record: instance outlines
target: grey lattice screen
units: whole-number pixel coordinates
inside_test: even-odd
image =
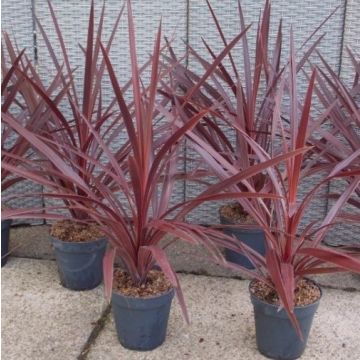
[[[16,43],[20,49],[27,48],[27,54],[30,58],[34,59],[33,34],[33,20],[32,5],[30,0],[21,0],[17,1],[5,1],[1,3],[2,19],[2,29],[7,31],[11,37],[16,39]],[[30,191],[42,192],[42,187],[27,181],[19,183],[7,191],[10,191],[17,193],[24,193]],[[11,206],[16,207],[25,206],[35,206],[40,207],[43,203],[41,199],[34,199],[30,200],[15,200],[11,202]],[[28,223],[37,224],[42,222],[32,220],[19,220],[14,223]]]
[[[344,33],[344,38],[341,61],[341,76],[350,87],[354,78],[354,73],[353,68],[347,49],[347,47],[352,50],[355,54],[360,55],[360,0],[348,0],[346,5]],[[332,245],[346,244],[351,245],[360,242],[360,231],[359,226],[339,224],[335,226],[327,236],[327,242]],[[333,182],[330,187],[329,192],[341,192],[344,188],[344,184],[340,182]],[[351,211],[356,211],[352,206]],[[360,104],[360,97],[359,99],[358,98]]]
[[[2,30],[6,30],[12,37],[16,39],[19,48],[24,48],[25,46],[28,50],[28,56],[33,58],[33,21],[32,4],[31,0],[27,0],[11,1],[3,1],[1,5],[2,19]]]
[[[173,44],[176,51],[184,54],[185,46],[183,40],[186,36],[186,2],[181,3],[142,1],[132,1],[136,27],[137,49],[139,65],[144,63],[150,58],[148,54],[152,51],[159,22],[162,14],[162,28],[164,34],[172,34],[175,30],[177,36]],[[86,45],[86,41],[89,6],[89,1],[83,1],[69,0],[64,7],[64,1],[51,1],[64,37],[70,61],[71,67],[78,67],[75,78],[76,84],[78,88],[83,86],[84,56],[78,44]],[[119,80],[122,85],[129,81],[130,67],[126,12],[120,20],[119,28],[114,39],[110,54],[113,64],[118,75]],[[110,35],[117,16],[121,9],[123,2],[116,0],[110,0],[106,2],[105,18],[102,39],[106,42]],[[57,44],[57,37],[53,30],[53,23],[44,0],[35,0],[35,11],[40,22],[49,36],[52,43]],[[44,41],[40,35],[37,38],[39,71],[43,74],[55,72]],[[174,201],[184,199],[184,182],[178,182],[174,190]],[[103,89],[103,99],[112,98],[112,88],[109,80],[105,78]],[[103,1],[96,1],[95,18],[99,19]],[[146,82],[147,72],[142,79]],[[52,203],[47,199],[45,203]]]
[[[350,62],[345,54],[343,42],[359,53],[360,0],[324,0],[318,3],[311,0],[272,0],[273,25],[282,17],[284,21],[284,34],[288,34],[287,30],[293,23],[295,30],[295,39],[297,44],[301,43],[310,33],[335,7],[339,6],[338,11],[322,30],[328,34],[320,45],[320,50],[330,63],[337,68],[341,67],[341,74],[348,80]],[[133,7],[137,29],[137,34],[139,58],[144,62],[147,58],[147,52],[151,49],[157,24],[162,14],[164,32],[169,35],[176,33],[174,46],[179,55],[186,49],[183,40],[198,48],[202,48],[200,36],[203,36],[215,50],[219,50],[221,46],[204,0],[163,1],[159,0],[134,0]],[[51,21],[45,0],[2,0],[2,28],[15,36],[20,47],[27,47],[30,55],[34,45],[32,33],[33,29],[33,17],[34,13],[49,31],[50,37],[55,37],[51,25]],[[74,65],[80,65],[79,74],[83,69],[82,53],[77,43],[84,43],[90,0],[53,0],[52,2],[65,36],[70,56]],[[128,79],[129,67],[126,32],[126,21],[122,21],[111,54],[114,63],[120,79]],[[213,0],[211,2],[229,38],[238,32],[237,0]],[[263,0],[242,0],[247,23],[254,23],[252,31],[255,30]],[[217,221],[217,207],[212,206],[198,209],[192,216],[191,220],[203,223]],[[105,37],[109,32],[122,3],[118,0],[108,0],[105,30]],[[52,70],[44,44],[38,35],[38,56],[40,73],[45,74]],[[200,190],[192,184],[180,185],[176,188],[176,198],[190,197]],[[326,201],[322,198],[309,213],[310,217],[321,215],[326,211]],[[98,13],[103,1],[96,0],[96,12]],[[187,170],[191,170],[192,162],[186,164]],[[111,91],[109,87],[105,89],[105,94]],[[272,34],[277,28],[273,27]],[[190,59],[190,66],[194,66]],[[286,57],[286,48],[283,56]],[[310,182],[305,186],[311,186]]]
[[[344,44],[342,54],[342,59],[341,72],[342,78],[348,81],[352,81],[353,79],[352,64],[346,48],[348,47],[354,51],[355,53],[359,54],[360,50],[360,0],[347,0],[345,18],[346,19],[344,27]]]
[[[311,0],[301,2],[284,0],[272,1],[271,41],[275,41],[278,23],[281,18],[283,19],[283,34],[289,37],[291,24],[294,26],[294,36],[297,49],[311,34],[321,22],[339,4],[340,8],[329,23],[324,26],[319,35],[324,32],[329,32],[332,36],[326,37],[319,47],[332,66],[338,67],[340,63],[341,45],[343,27],[344,1],[332,0],[324,0],[321,7]],[[222,43],[209,11],[203,0],[192,0],[190,4],[189,15],[189,44],[203,55],[208,54],[200,38],[204,38],[213,50],[217,53],[221,50]],[[237,7],[237,0],[211,1],[213,8],[222,26],[225,36],[229,41],[240,32],[240,25]],[[254,53],[257,25],[263,1],[242,0],[242,5],[246,24],[253,24],[248,32],[250,52]],[[205,222],[218,222],[218,204],[207,204],[195,210],[190,219]],[[326,210],[326,202],[319,199],[309,213],[310,218],[322,216]],[[240,41],[232,52],[237,67],[241,70],[242,56],[242,45]],[[199,185],[186,186],[186,196],[190,198],[200,190]],[[200,71],[199,65],[190,58],[189,64],[190,68],[195,68]],[[283,61],[288,59],[289,46],[284,46]],[[304,193],[311,183],[309,178],[309,183],[305,184],[300,193]],[[300,91],[305,89],[305,82],[299,84]],[[188,170],[192,168],[192,162],[188,162]],[[197,156],[189,150],[192,158]],[[289,39],[284,38],[285,43],[288,43]]]

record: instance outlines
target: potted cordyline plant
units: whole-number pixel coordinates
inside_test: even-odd
[[[44,104],[41,104],[41,101],[34,90],[25,84],[23,73],[32,78],[33,81],[43,88],[44,86],[39,79],[31,62],[25,53],[25,49],[19,52],[14,45],[5,31],[3,34],[3,41],[4,45],[1,50],[2,62],[1,68],[2,74],[2,81],[1,85],[2,97],[2,114],[16,118],[19,123],[23,126],[36,131],[40,131],[45,125],[49,115]],[[33,155],[29,142],[25,139],[19,136],[9,127],[4,123],[2,123],[1,138],[1,162],[9,165],[9,167],[15,166],[22,157],[30,159]],[[6,264],[7,258],[9,251],[9,234],[11,223],[11,219],[2,220],[1,251],[1,262],[2,266]],[[14,186],[25,179],[20,176],[16,176],[9,170],[3,169],[1,176],[1,188],[2,194],[9,193]],[[49,95],[60,85],[59,77],[55,77],[53,81],[48,88]],[[10,202],[2,201],[2,209],[11,206]]]
[[[236,248],[233,239],[213,229],[187,223],[183,220],[187,213],[182,210],[185,204],[170,205],[172,191],[178,177],[177,166],[182,158],[179,151],[183,138],[207,111],[197,114],[182,126],[177,110],[168,100],[158,100],[157,89],[164,84],[163,72],[169,73],[169,69],[161,66],[160,55],[161,26],[157,34],[151,61],[150,85],[143,89],[137,62],[134,28],[130,2],[128,2],[128,20],[132,81],[132,103],[126,104],[124,90],[119,84],[108,56],[108,50],[101,45],[101,49],[120,111],[130,150],[125,159],[117,158],[118,149],[113,149],[121,134],[113,137],[113,144],[105,142],[98,129],[84,116],[84,123],[103,153],[101,160],[84,152],[70,144],[54,144],[53,140],[29,131],[7,116],[3,120],[22,136],[29,140],[36,151],[49,161],[38,167],[25,161],[12,171],[56,190],[58,194],[44,193],[45,197],[65,199],[68,209],[87,212],[89,218],[76,220],[85,223],[95,221],[98,227],[107,237],[111,246],[104,258],[104,279],[107,298],[112,294],[113,310],[120,343],[129,349],[149,350],[158,346],[164,341],[171,302],[175,291],[177,295],[185,317],[188,321],[184,300],[176,274],[167,259],[164,249],[174,241],[161,242],[167,233],[196,244],[203,244],[218,262],[224,262],[218,246]],[[10,217],[39,216],[58,219],[64,215],[53,213],[56,206],[45,209],[11,210],[6,214]],[[199,196],[192,201],[198,204],[204,201],[252,196],[277,198],[276,194],[237,193],[215,194],[210,197]],[[73,169],[77,160],[70,156],[64,160],[60,155],[60,148],[88,162],[92,171],[82,168],[77,173]],[[82,190],[82,195],[54,181],[53,176],[71,182]],[[115,258],[120,258],[125,268],[113,269]],[[166,121],[154,128],[154,123],[159,116],[164,117]],[[253,176],[263,168],[251,169]],[[110,179],[111,187],[104,183],[103,178]],[[275,164],[287,156],[270,161]],[[88,182],[83,181],[84,177],[89,177]]]
[[[270,1],[266,1],[258,24],[254,56],[251,55],[248,39],[248,29],[245,25],[243,12],[239,1],[238,7],[240,27],[244,34],[241,39],[243,57],[241,70],[236,65],[239,59],[230,50],[227,54],[226,63],[222,61],[212,72],[207,82],[198,87],[199,76],[194,71],[179,64],[174,68],[174,75],[185,95],[176,97],[179,103],[184,103],[182,113],[185,120],[211,104],[213,111],[209,112],[196,126],[193,132],[193,137],[199,137],[221,157],[227,168],[232,168],[234,172],[243,170],[252,165],[256,164],[258,160],[253,150],[244,138],[242,132],[246,132],[248,136],[261,145],[266,152],[271,153],[273,146],[273,127],[272,120],[274,99],[278,85],[282,78],[284,67],[280,63],[282,47],[282,23],[279,24],[274,48],[269,50],[269,43],[271,12],[271,6]],[[263,230],[251,216],[248,210],[248,206],[257,206],[257,199],[249,199],[242,202],[233,202],[222,206],[219,211],[220,215],[220,221],[224,226],[224,232],[229,235],[234,235],[242,242],[250,246],[261,254],[265,255],[265,235]],[[250,269],[254,267],[251,261],[241,254],[226,248],[225,253],[227,260],[245,266]],[[206,1],[218,32],[220,40],[226,48],[228,44],[223,30],[210,3]],[[255,191],[263,190],[266,177],[262,172],[247,181]],[[320,36],[305,52],[295,71],[300,72],[309,57],[324,36]],[[189,52],[192,57],[205,71],[209,71],[211,64],[194,49],[190,47]],[[207,51],[213,60],[218,58],[208,43],[202,39]],[[211,168],[222,179],[224,172],[223,168],[215,166]],[[179,62],[172,51],[168,61],[173,64]],[[322,25],[306,40],[301,49],[306,45]],[[243,183],[237,184],[240,191],[245,189]]]
[[[42,171],[47,183],[44,183],[45,191],[54,191],[53,201],[62,199],[56,193],[64,191],[78,195],[84,195],[82,186],[89,186],[95,190],[94,178],[87,174],[94,172],[94,165],[88,162],[86,156],[80,157],[75,152],[69,152],[67,146],[93,158],[100,159],[103,152],[88,127],[86,122],[90,122],[107,144],[111,143],[124,126],[117,113],[113,109],[116,102],[111,99],[104,105],[101,86],[105,69],[105,62],[99,58],[100,50],[99,40],[103,34],[105,11],[105,4],[102,8],[97,29],[95,25],[94,2],[91,3],[86,44],[85,48],[81,48],[84,54],[84,71],[82,92],[79,91],[74,78],[76,71],[71,66],[64,39],[53,8],[49,0],[48,4],[58,44],[53,44],[41,23],[37,20],[37,25],[57,74],[57,79],[61,86],[59,93],[56,97],[52,97],[50,92],[46,90],[25,74],[26,86],[36,93],[51,115],[46,128],[42,130],[41,135],[50,141],[59,158],[68,163],[74,173],[81,179],[82,185],[69,180],[63,172],[48,163],[39,161],[36,165],[38,171]],[[102,261],[106,248],[107,240],[94,223],[88,221],[89,217],[86,210],[71,207],[71,199],[64,199],[64,205],[62,211],[70,211],[71,218],[62,219],[61,215],[53,218],[54,222],[50,231],[50,239],[54,250],[62,285],[72,290],[84,290],[91,289],[99,285],[102,280]],[[107,51],[111,48],[124,8],[122,7],[115,21],[106,45]],[[129,144],[125,143],[114,155],[119,162],[129,153]],[[107,178],[104,174],[98,175],[104,186],[112,187],[111,178]]]
[[[319,117],[318,121],[312,124],[309,133],[313,134],[313,128],[319,128],[315,133],[318,136],[311,136],[307,142],[313,146],[312,150],[318,157],[312,156],[316,162],[319,156],[322,162],[329,165],[330,167],[337,163],[341,163],[343,170],[351,171],[355,168],[360,169],[360,158],[359,154],[360,144],[360,111],[357,99],[360,95],[360,62],[355,56],[352,51],[348,48],[348,55],[352,62],[354,71],[353,80],[350,85],[346,85],[329,65],[319,52],[320,59],[323,66],[319,68],[318,85],[314,90],[320,103],[324,109]],[[360,222],[360,185],[354,191],[353,195],[348,202],[348,207],[338,217],[350,219],[359,224]],[[336,200],[341,196],[341,193],[330,192],[329,198]],[[359,245],[357,238],[346,241],[347,245]],[[349,184],[353,179],[352,175],[343,179]],[[320,127],[320,124],[326,125]],[[354,235],[358,232],[354,231]]]
[[[254,279],[250,284],[250,295],[254,307],[257,345],[260,352],[269,357],[279,359],[294,359],[300,356],[305,348],[313,317],[318,306],[322,294],[319,286],[306,277],[310,275],[346,271],[360,272],[360,253],[352,248],[336,250],[323,246],[322,241],[330,226],[336,223],[338,214],[342,220],[356,221],[357,217],[340,213],[342,208],[351,199],[351,195],[358,190],[360,179],[360,170],[357,163],[360,153],[360,149],[348,149],[348,157],[340,162],[322,162],[318,153],[314,151],[316,161],[306,155],[306,151],[310,152],[314,149],[310,147],[286,160],[284,166],[271,166],[266,169],[268,180],[264,185],[263,192],[269,191],[279,196],[280,200],[269,200],[265,203],[258,198],[254,199],[255,206],[248,206],[246,198],[237,200],[246,206],[252,216],[265,232],[266,246],[265,256],[252,252],[241,243],[238,244],[240,253],[246,254],[255,267],[253,275]],[[275,97],[273,120],[276,126],[283,154],[289,152],[303,149],[313,135],[308,129],[317,130],[310,125],[322,122],[324,113],[310,123],[310,115],[312,98],[316,76],[316,69],[311,75],[307,92],[303,104],[299,99],[296,88],[296,66],[293,42],[291,42],[291,52],[288,70],[289,76],[282,79]],[[306,211],[316,197],[320,189],[330,181],[338,179],[347,179],[348,186],[331,207],[323,220],[310,219],[306,222]],[[228,177],[228,181],[221,183],[236,191],[235,185],[241,180],[246,190],[251,191],[251,184],[244,182],[241,173],[237,174],[232,168],[226,168],[226,163],[199,138],[192,137],[200,154],[203,148],[203,158],[213,166],[222,167],[223,174]],[[239,127],[239,130],[260,161],[267,161],[272,157]],[[300,197],[298,190],[301,184],[311,174],[318,174],[321,178],[304,197]],[[290,101],[290,114],[288,122],[284,124],[282,108],[283,94],[287,88]],[[208,190],[201,196],[210,196],[220,190],[216,185]],[[232,267],[240,269],[250,275],[246,268],[237,264],[228,264]],[[331,107],[340,100],[334,98]],[[212,154],[213,160],[209,162],[209,154]]]

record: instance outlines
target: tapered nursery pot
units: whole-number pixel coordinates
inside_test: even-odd
[[[297,306],[293,309],[300,326],[304,340],[302,341],[296,332],[285,310],[278,311],[280,306],[271,304],[259,299],[250,290],[251,299],[254,309],[256,335],[256,339],[258,350],[264,355],[269,358],[283,360],[290,360],[299,358],[303,353],[305,349],[314,316],[319,304],[321,296],[315,303],[303,306]],[[249,289],[253,285],[251,283]],[[319,287],[321,295],[321,289]]]
[[[7,220],[2,220],[1,223],[2,230],[1,237],[1,266],[3,267],[7,262],[8,255],[7,255],[9,251],[9,239],[10,229],[12,221],[13,220],[9,219]]]
[[[58,268],[61,284],[65,287],[72,290],[89,290],[95,288],[101,283],[103,276],[102,263],[107,244],[107,240],[103,238],[97,240],[86,242],[66,242],[50,236],[54,250]]]
[[[142,298],[125,296],[118,292],[113,291],[112,296],[112,309],[119,341],[123,347],[133,350],[144,351],[152,350],[156,348],[164,342],[166,335],[168,321],[172,300],[174,296],[174,289],[158,296]]]
[[[224,228],[223,231],[226,235],[234,236],[240,241],[253,249],[262,255],[265,255],[265,236],[264,231],[260,228],[251,227],[247,228]],[[229,249],[225,249],[225,257],[227,261],[243,266],[249,269],[254,269],[254,267],[250,260],[244,255],[238,253],[234,251]],[[220,215],[220,220],[221,224],[226,225],[234,225],[236,224],[225,217]]]

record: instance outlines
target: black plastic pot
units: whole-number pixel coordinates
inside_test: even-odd
[[[142,351],[146,351],[154,349],[161,345],[165,340],[169,315],[172,300],[174,296],[174,291],[173,289],[166,293],[155,297],[143,298],[127,297],[117,292],[113,292],[112,297],[112,309],[119,341],[121,345],[128,349]]]
[[[9,239],[10,227],[12,222],[11,218],[7,220],[2,220],[1,223],[2,232],[1,235],[1,266],[3,267],[7,262],[8,255],[7,255],[9,251]]]
[[[238,240],[247,245],[262,255],[265,255],[265,236],[264,231],[260,228],[252,228],[224,228],[223,231],[226,235],[235,236]],[[227,261],[243,266],[249,269],[254,269],[254,266],[246,256],[229,249],[225,249],[225,257]],[[221,224],[226,225],[233,225],[235,224],[222,216],[220,216],[220,220]]]
[[[66,242],[50,236],[54,250],[58,268],[61,284],[65,287],[72,290],[89,290],[95,288],[101,283],[103,276],[103,259],[107,243],[107,239],[99,239],[94,241],[84,242]]]
[[[299,323],[302,333],[304,341],[303,342],[297,334],[285,310],[278,311],[278,306],[264,302],[256,297],[250,290],[251,299],[254,309],[256,336],[257,347],[260,352],[268,358],[286,360],[298,359],[303,353],[305,349],[314,316],[319,304],[320,299],[316,302],[308,305],[295,307],[294,311]]]

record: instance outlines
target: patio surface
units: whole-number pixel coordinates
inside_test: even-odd
[[[10,257],[7,264],[2,270],[2,357],[8,360],[20,360],[24,359],[47,360],[87,359],[98,360],[106,359],[143,360],[187,359],[192,360],[215,360],[266,359],[256,351],[255,333],[252,309],[248,294],[248,281],[239,279],[228,273],[221,276],[214,276],[213,265],[203,264],[200,273],[206,273],[210,275],[179,274],[192,322],[189,327],[184,323],[177,301],[173,302],[166,341],[161,347],[151,352],[137,352],[125,350],[118,342],[109,306],[104,302],[102,285],[93,291],[73,292],[60,286],[55,261],[46,258],[45,253],[51,258],[51,248],[32,250],[27,246],[12,253],[26,257]],[[342,274],[332,278],[324,277],[321,282],[323,286],[323,297],[314,321],[307,348],[301,359],[322,359],[326,360],[339,359],[356,360],[360,359],[360,277],[349,274]],[[34,228],[12,229],[12,246],[23,236],[28,239],[32,236],[41,239],[41,227]],[[186,248],[182,253],[180,245],[170,256],[177,258],[176,267],[181,272],[181,263],[189,261]],[[192,272],[197,273],[195,266]]]

